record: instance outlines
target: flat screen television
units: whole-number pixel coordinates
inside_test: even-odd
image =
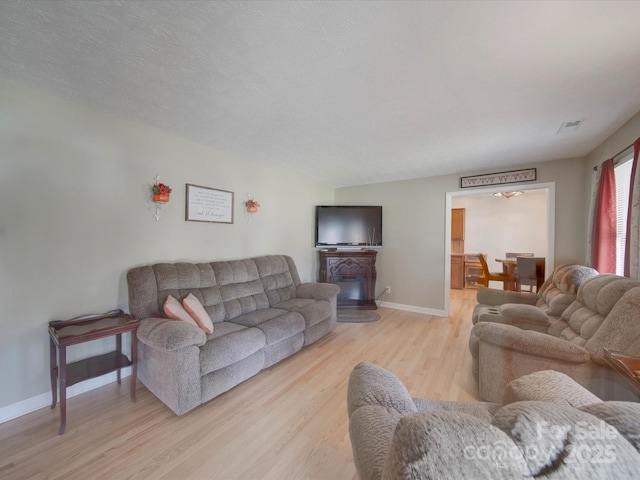
[[[316,222],[315,239],[316,247],[327,247],[331,248],[344,247],[382,247],[382,206],[316,206]]]

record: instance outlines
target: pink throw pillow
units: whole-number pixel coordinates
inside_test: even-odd
[[[189,314],[185,309],[181,303],[176,299],[173,296],[169,295],[164,302],[163,309],[168,318],[175,320],[184,321],[195,326],[199,326],[196,322]]]
[[[189,294],[183,301],[183,305],[186,310],[205,333],[210,334],[213,332],[213,324],[209,315],[199,300],[193,294]]]

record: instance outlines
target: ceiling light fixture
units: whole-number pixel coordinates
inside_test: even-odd
[[[493,196],[502,197],[504,197],[508,199],[512,197],[523,195],[525,193],[522,191],[507,191],[505,192],[499,192],[493,193]]]

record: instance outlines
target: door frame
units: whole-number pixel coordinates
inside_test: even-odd
[[[555,196],[556,182],[547,182],[513,186],[515,185],[498,186],[483,188],[475,188],[469,191],[461,190],[446,192],[445,205],[445,268],[444,309],[447,316],[450,316],[450,298],[451,290],[450,286],[451,268],[450,260],[451,252],[451,206],[453,197],[467,197],[471,196],[491,194],[499,192],[512,191],[515,189],[524,191],[531,190],[547,190],[547,239],[546,272],[552,272],[555,264]]]

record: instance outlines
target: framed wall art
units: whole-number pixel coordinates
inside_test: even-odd
[[[465,177],[461,177],[460,182],[460,187],[465,188],[487,186],[534,181],[536,180],[536,168],[529,168],[531,169],[526,169],[503,172]]]
[[[233,211],[233,205],[234,193],[229,191],[222,190],[190,184],[186,184],[186,212],[185,221],[192,221],[234,224]]]

